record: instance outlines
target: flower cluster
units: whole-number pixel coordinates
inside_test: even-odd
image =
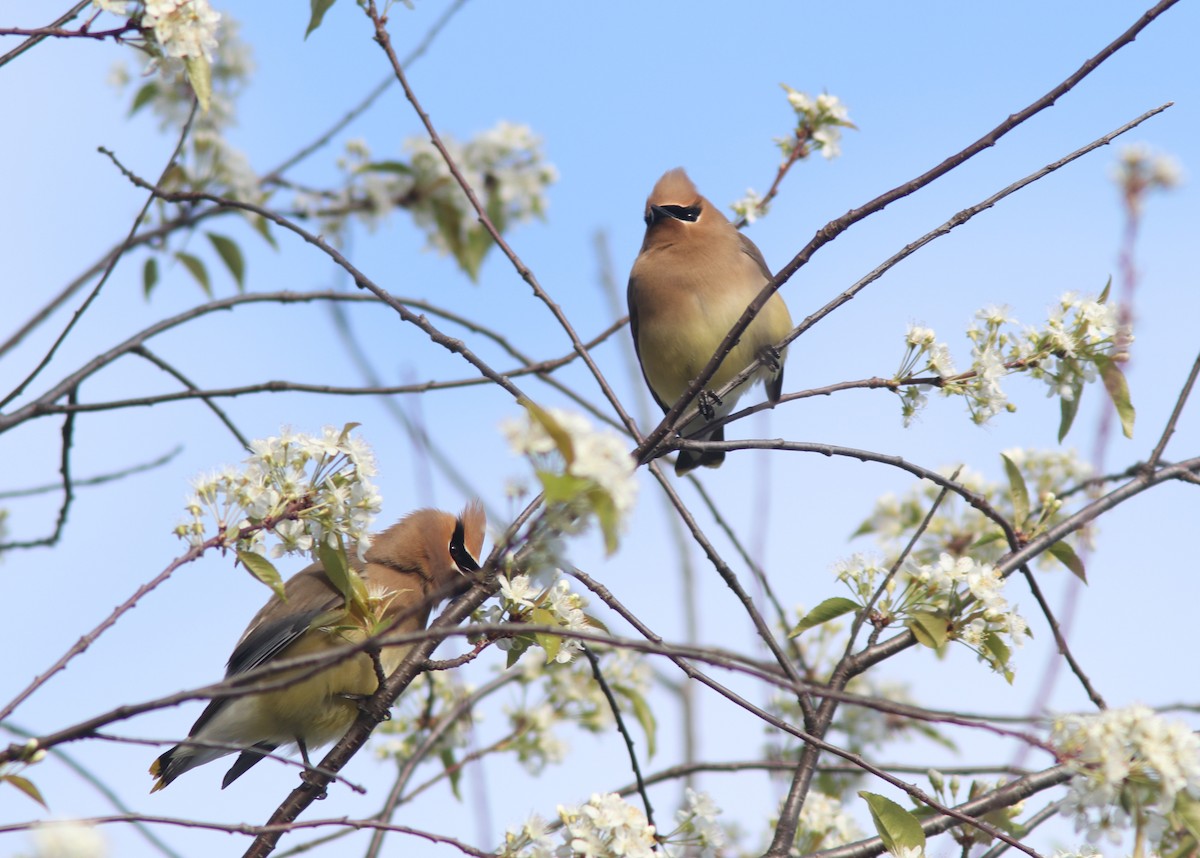
[[[478,715],[473,711],[457,717],[448,726],[442,723],[463,699],[471,695],[475,689],[461,681],[458,671],[429,671],[419,675],[391,711],[391,718],[380,725],[376,735],[385,737],[376,747],[377,756],[403,761],[409,760],[415,753],[429,731],[437,729],[442,733],[429,755],[440,757],[444,760],[455,751],[470,745],[470,733]]]
[[[721,853],[727,841],[726,833],[715,819],[722,811],[706,793],[699,793],[689,787],[685,791],[686,806],[676,811],[676,818],[679,824],[675,830],[665,838],[668,843],[685,846],[687,855],[697,855],[701,858],[714,858]]]
[[[99,10],[122,16],[138,17],[144,33],[153,40],[161,56],[171,58],[204,58],[211,61],[217,44],[216,31],[222,16],[211,8],[207,0],[100,0],[92,0],[92,5]]]
[[[304,191],[296,195],[294,205],[302,215],[320,217],[322,233],[336,241],[345,232],[349,215],[356,218],[371,230],[397,208],[407,209],[433,249],[452,255],[470,278],[477,279],[482,261],[494,242],[440,152],[426,136],[408,138],[404,144],[405,158],[376,161],[364,141],[350,140],[338,165],[344,174],[344,187],[338,191]],[[471,186],[495,228],[503,234],[510,226],[544,215],[547,207],[546,190],[557,178],[557,169],[545,159],[540,138],[527,126],[503,121],[462,144],[449,134],[440,138],[464,180]]]
[[[761,196],[753,188],[748,188],[745,195],[740,199],[731,204],[731,208],[737,217],[747,225],[752,224],[760,217],[768,214],[768,205]]]
[[[1121,191],[1127,209],[1135,216],[1140,214],[1146,196],[1153,191],[1174,189],[1183,181],[1183,172],[1177,160],[1169,155],[1154,151],[1145,144],[1137,143],[1123,148],[1112,172],[1113,179]]]
[[[188,83],[203,108],[209,110],[212,91],[212,62],[218,45],[217,30],[222,16],[213,10],[207,0],[93,0],[93,5],[103,11],[130,17],[133,24],[140,30],[143,41],[139,46],[153,57],[148,71],[154,70],[159,64],[176,62],[185,70]]]
[[[259,202],[264,194],[257,175],[244,154],[225,139],[222,133],[236,123],[236,103],[254,70],[250,47],[238,37],[238,22],[227,18],[221,24],[221,39],[209,64],[210,92],[208,109],[195,117],[186,153],[165,178],[164,187],[170,190],[205,191],[244,201]],[[147,109],[157,118],[161,130],[176,129],[184,124],[192,110],[193,92],[187,69],[181,60],[168,58],[158,61],[158,73],[148,80],[132,71],[125,62],[116,64],[110,74],[110,82],[119,90],[131,89],[131,112]]]
[[[533,814],[519,827],[510,826],[506,831],[504,844],[496,849],[497,858],[556,858],[556,843],[547,823],[540,815]]]
[[[551,587],[542,588],[536,585],[528,574],[500,576],[500,604],[491,606],[477,615],[480,621],[488,623],[505,622],[558,627],[568,632],[594,631],[599,624],[583,612],[588,602],[582,595],[571,591],[569,581],[560,577]],[[520,634],[498,640],[496,645],[509,653],[508,664],[512,665],[526,649],[534,645],[542,646],[546,653],[546,660],[564,664],[571,662],[582,649],[582,642],[574,638],[565,638],[553,633],[538,632],[526,635]]]
[[[786,161],[805,157],[813,150],[818,150],[827,160],[840,156],[841,129],[855,127],[848,117],[848,108],[834,95],[822,94],[814,98],[785,84],[781,84],[787,95],[788,102],[797,115],[797,125],[792,137],[776,139]]]
[[[1008,374],[1025,371],[1049,385],[1048,395],[1061,397],[1065,403],[1076,403],[1084,383],[1095,379],[1098,370],[1106,375],[1120,372],[1112,361],[1123,359],[1117,348],[1132,341],[1127,331],[1119,330],[1116,308],[1107,303],[1107,290],[1096,300],[1067,292],[1051,310],[1044,328],[1017,330],[1007,307],[991,306],[979,310],[966,333],[972,344],[970,369],[957,373],[947,345],[928,327],[911,325],[906,332],[906,350],[895,379],[907,387],[901,395],[902,414],[906,427],[927,402],[925,391],[931,384],[911,384],[915,376],[936,375],[936,385],[944,396],[963,396],[973,421],[982,425],[999,412],[1016,410],[999,383]],[[1119,411],[1126,405],[1113,396]]]
[[[594,794],[587,803],[577,806],[559,805],[558,814],[561,825],[557,832],[560,840],[557,846],[546,822],[535,814],[521,828],[509,828],[505,836],[505,843],[496,850],[497,858],[565,858],[570,855],[585,858],[653,858],[656,843],[654,826],[649,824],[643,811],[625,801],[614,792],[606,795]]]
[[[953,806],[962,802],[975,800],[993,793],[1006,785],[1007,779],[1001,778],[995,781],[979,778],[972,778],[964,796],[960,797],[961,780],[957,775],[953,775],[947,780],[942,773],[931,768],[927,773],[932,790],[942,804]],[[1016,819],[1025,812],[1025,801],[1018,801],[988,813],[987,820],[990,824],[1010,835],[1019,838],[1027,832]],[[990,845],[995,840],[991,834],[972,824],[964,823],[949,828],[950,836],[958,843],[964,854],[969,853],[975,845]]]
[[[564,844],[572,855],[588,858],[652,858],[656,843],[654,826],[649,824],[644,812],[615,793],[594,794],[587,803],[577,806],[558,806],[558,815],[563,824],[562,833]]]
[[[1062,716],[1054,722],[1052,740],[1061,760],[1075,773],[1060,813],[1075,820],[1076,831],[1085,832],[1088,841],[1095,844],[1103,834],[1116,844],[1131,823],[1152,846],[1158,843],[1168,826],[1167,816],[1177,808],[1177,801],[1184,793],[1194,799],[1200,798],[1200,739],[1184,722],[1169,722],[1145,706],[1137,705],[1121,709],[1112,709],[1089,715]]]
[[[506,745],[516,752],[519,761],[535,775],[548,764],[561,762],[568,750],[566,742],[555,733],[555,727],[565,723],[599,734],[610,730],[614,722],[611,706],[601,687],[594,677],[588,659],[577,659],[568,664],[546,663],[536,659],[525,659],[520,662],[523,696],[520,703],[505,709],[515,738]],[[640,656],[627,650],[599,650],[602,674],[621,710],[639,721],[647,738],[649,753],[653,754],[655,739],[655,722],[645,699],[651,684],[651,669]]]
[[[221,18],[210,6],[207,0],[144,0],[144,8],[141,20],[143,28],[151,31],[163,57],[182,59],[203,58],[211,62],[213,58],[213,51],[217,47],[216,30]]]
[[[1025,492],[1014,492],[1011,475],[1009,485],[989,481],[979,472],[963,467],[954,481],[986,502],[1021,529],[1025,537],[1033,537],[1072,514],[1087,499],[1078,487],[1093,474],[1091,467],[1072,450],[1041,450],[1012,448],[1002,453],[1019,475]],[[942,552],[958,554],[968,547],[978,562],[997,562],[1008,549],[1000,526],[953,492],[943,498],[911,555],[923,564],[935,563]],[[856,531],[855,536],[873,534],[888,558],[897,556],[929,511],[941,488],[928,481],[921,481],[903,495],[886,494],[877,500],[874,510]],[[1090,533],[1082,530],[1073,538],[1083,547],[1090,545]],[[1048,553],[1039,556],[1039,565],[1049,566],[1057,555]],[[1014,498],[1023,496],[1028,508],[1018,512]],[[953,469],[943,468],[938,472],[949,478]]]
[[[350,424],[341,430],[326,426],[319,437],[283,429],[279,435],[254,442],[241,470],[230,467],[196,479],[187,504],[188,520],[177,526],[174,533],[196,547],[207,543],[210,524],[215,524],[216,544],[262,558],[268,531],[278,539],[271,554],[309,553],[323,541],[335,548],[342,537],[358,542],[361,552],[369,542],[368,530],[380,507],[380,496],[370,479],[375,473],[374,457],[366,443],[350,434],[356,424]]]
[[[848,844],[861,839],[865,836],[854,820],[845,810],[840,800],[835,797],[813,790],[807,796],[799,817],[796,838],[796,847],[801,855]]]
[[[1025,620],[1003,595],[1005,580],[990,563],[978,563],[968,556],[956,557],[943,553],[936,564],[909,564],[900,599],[896,602],[897,613],[908,618],[908,625],[922,643],[940,647],[948,640],[958,640],[976,652],[980,658],[1011,680],[1013,671],[1009,665],[1010,646],[1020,647],[1030,633]]]
[[[558,409],[543,409],[526,400],[522,402],[527,412],[520,418],[505,421],[501,427],[513,452],[529,457],[544,492],[546,504],[538,528],[540,532],[577,533],[584,529],[590,517],[595,517],[604,535],[607,551],[615,552],[619,533],[636,502],[637,484],[634,477],[635,463],[627,451],[623,439],[613,432],[596,432],[588,420],[580,415]]]
[[[937,648],[951,641],[960,641],[973,650],[985,661],[1011,681],[1012,671],[1008,664],[1011,646],[1021,646],[1029,632],[1025,621],[1003,595],[1005,581],[993,565],[979,562],[968,556],[942,553],[935,563],[922,564],[910,558],[904,569],[888,580],[872,609],[871,622],[880,627],[902,620],[922,644]],[[836,575],[852,592],[854,603],[865,606],[874,595],[887,570],[879,560],[858,554],[835,565]],[[814,611],[814,620],[803,619],[795,634],[799,634],[820,618],[823,609],[837,604],[838,600],[830,600]]]
[[[98,829],[91,823],[80,820],[58,820],[39,824],[32,828],[31,834],[35,851],[31,858],[106,858],[110,853],[108,842]]]
[[[614,717],[607,699],[593,675],[588,660],[575,660],[568,666],[549,665],[534,659],[522,660],[524,683],[540,683],[546,700],[560,716],[579,728],[597,733],[603,733],[613,729]],[[625,649],[606,649],[593,644],[592,649],[597,650],[604,678],[622,708],[637,711],[651,687],[652,671],[644,658],[638,653]]]

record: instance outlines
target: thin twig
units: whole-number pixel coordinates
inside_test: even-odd
[[[151,186],[150,193],[138,214],[133,221],[121,247],[110,259],[99,281],[45,354],[29,375],[0,402],[0,410],[18,397],[49,363],[75,326],[98,296],[125,252],[131,245],[139,225],[145,217],[157,194]],[[160,185],[173,168],[181,152],[191,129],[198,107],[197,102],[193,99],[192,107],[171,155],[159,178]]]
[[[1028,584],[1031,591],[1050,627],[1058,649],[1077,678],[1091,701],[1100,711],[1107,708],[1105,701],[1076,660],[1061,629],[1032,572],[1026,563],[1019,567]]]
[[[1146,468],[1153,469],[1158,465],[1166,446],[1174,432],[1178,420],[1200,373],[1200,354],[1198,354],[1193,364],[1187,379],[1176,401],[1171,414],[1155,447],[1146,463]]]
[[[592,648],[584,644],[583,651],[589,662],[593,676],[607,701],[615,721],[617,730],[624,740],[640,796],[643,802],[648,823],[658,829],[655,825],[652,805],[648,795],[635,748],[634,740],[627,727],[615,697],[601,670],[598,657]]]
[[[33,35],[11,50],[0,56],[0,67],[2,67],[45,39],[47,35]],[[81,0],[47,27],[52,29],[61,27],[76,17],[91,4],[91,0]]]
[[[238,429],[224,411],[214,402],[212,397],[204,395],[203,391],[180,371],[152,352],[142,344],[131,349],[131,353],[140,356],[166,372],[181,383],[188,391],[197,395],[201,400],[226,427],[246,450],[250,451],[250,442]]]
[[[122,479],[131,475],[155,469],[169,462],[183,450],[182,446],[177,446],[167,453],[153,460],[116,471],[82,479],[77,478],[72,481],[73,487],[78,488],[99,485]],[[0,500],[34,496],[51,492],[61,488],[61,483],[55,483],[14,490],[0,491]]]
[[[480,223],[512,264],[519,275],[547,307],[570,339],[573,347],[582,359],[606,398],[631,436],[639,437],[637,426],[626,412],[601,371],[595,363],[562,310],[549,296],[532,272],[508,244],[494,224],[469,182],[465,179],[409,83],[403,69],[392,48],[385,18],[379,13],[374,0],[368,0],[365,11],[375,25],[375,38],[389,59],[396,77],[451,174],[468,199]]]

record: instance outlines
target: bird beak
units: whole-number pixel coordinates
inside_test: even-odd
[[[676,217],[668,210],[658,205],[651,204],[649,208],[650,212],[648,220],[648,225],[652,225],[663,219]]]

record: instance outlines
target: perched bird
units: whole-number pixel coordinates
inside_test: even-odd
[[[186,771],[241,749],[241,753],[222,781],[223,789],[278,746],[297,744],[308,766],[307,748],[335,741],[345,734],[357,716],[359,702],[378,689],[375,662],[363,651],[312,674],[312,667],[273,675],[266,682],[285,683],[289,675],[313,674],[271,691],[212,700],[193,726],[186,741],[161,754],[149,770],[157,779],[152,792],[163,788]],[[406,634],[424,629],[434,601],[470,586],[466,574],[478,571],[486,518],[479,501],[473,501],[458,516],[432,509],[416,510],[374,538],[363,563],[354,547],[349,551],[351,562],[365,583],[379,628],[387,628],[397,616],[401,620],[388,634]],[[345,599],[317,562],[290,578],[285,585],[286,601],[275,596],[253,617],[227,663],[226,679],[279,659],[288,659],[364,641],[368,636],[362,617],[356,620],[346,609]],[[410,646],[388,646],[387,634],[376,640],[384,674],[393,673]],[[225,747],[206,747],[205,742]]]
[[[735,228],[720,210],[700,193],[681,167],[664,173],[647,199],[644,218],[647,226],[644,241],[631,272],[627,295],[632,335],[644,376],[654,398],[666,413],[713,357],[727,333],[772,276],[759,249]],[[773,294],[707,384],[716,391],[762,354],[769,359],[749,381],[764,380],[769,400],[776,403],[782,393],[783,356],[772,348],[792,330],[791,317],[780,294]],[[679,431],[685,438],[699,431],[698,440],[724,441],[724,426],[700,432],[712,419],[728,415],[748,385],[744,385],[711,408],[702,392],[701,413]],[[724,452],[679,451],[675,473],[682,476],[698,466],[717,467],[725,460]]]

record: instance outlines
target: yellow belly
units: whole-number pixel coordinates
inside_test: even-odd
[[[365,652],[356,654],[332,666],[276,691],[266,692],[247,699],[253,712],[251,719],[262,727],[264,736],[270,735],[281,744],[302,737],[307,745],[316,746],[337,740],[348,730],[358,714],[357,698],[368,696],[377,690],[378,684],[373,660]],[[282,653],[280,659],[294,658],[327,651],[332,647],[361,642],[364,638],[363,633],[329,632],[314,630]],[[407,647],[383,647],[380,657],[385,675],[396,669]],[[312,671],[310,667],[290,674],[302,676]],[[289,674],[282,674],[275,681],[285,680]]]

